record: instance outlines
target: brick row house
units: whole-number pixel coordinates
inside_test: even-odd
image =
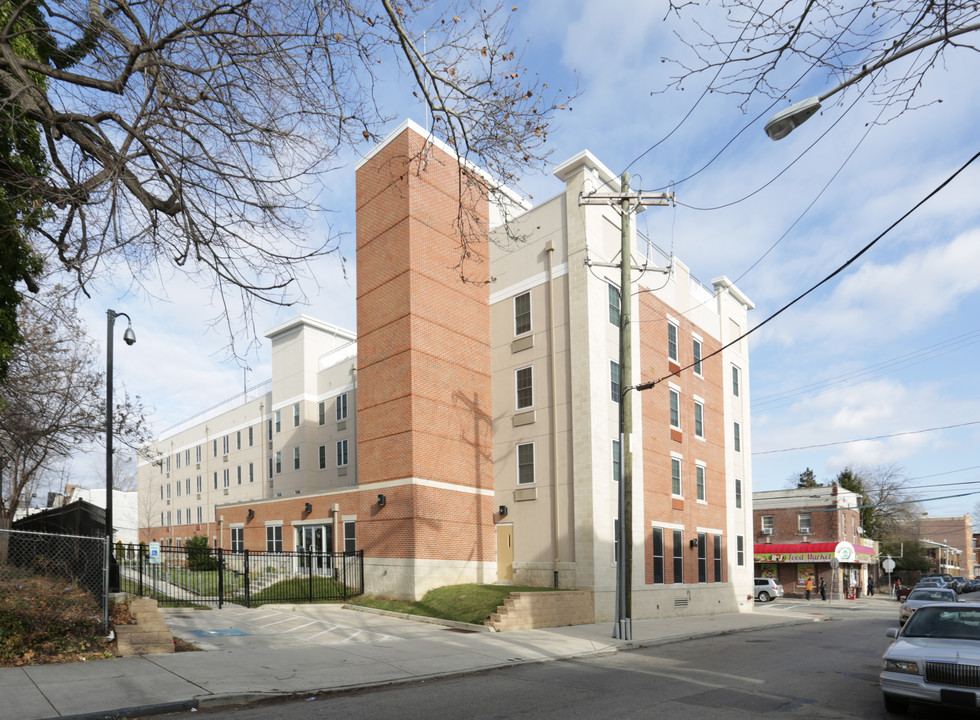
[[[619,460],[619,270],[620,220],[613,207],[579,205],[579,195],[619,180],[586,150],[554,170],[564,191],[535,207],[489,180],[412,122],[406,122],[357,164],[357,335],[303,315],[271,328],[272,380],[159,436],[139,466],[142,539],[177,544],[198,533],[231,550],[295,549],[364,550],[366,591],[417,598],[433,587],[462,582],[502,582],[592,590],[597,622],[614,617]],[[634,383],[678,374],[633,397],[633,617],[739,611],[751,608],[752,568],[745,544],[752,533],[748,349],[742,335],[752,303],[725,277],[703,286],[684,265],[634,238],[634,255],[670,272],[637,272],[632,297]],[[460,223],[484,228],[460,243]],[[460,193],[467,193],[469,214],[458,214]]]

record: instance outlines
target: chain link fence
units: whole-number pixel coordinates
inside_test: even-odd
[[[8,604],[12,607],[21,602],[38,602],[56,597],[83,604],[90,602],[101,612],[104,625],[108,629],[108,576],[106,572],[109,560],[108,546],[105,537],[96,537],[0,529],[0,608]]]

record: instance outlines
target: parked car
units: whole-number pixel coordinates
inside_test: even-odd
[[[924,588],[949,588],[948,584],[941,577],[929,577],[921,579],[915,586],[915,589]]]
[[[755,598],[762,602],[766,602],[784,595],[784,591],[782,585],[772,578],[755,578]]]
[[[919,588],[912,591],[900,607],[899,614],[899,623],[903,625],[914,612],[925,605],[935,602],[958,602],[957,594],[954,590],[947,588],[930,588]]]
[[[951,583],[953,589],[959,594],[964,593],[967,583],[967,579],[963,576],[953,576]]]
[[[920,702],[975,710],[978,706],[980,691],[977,680],[980,675],[980,603],[931,603],[922,607],[911,616],[902,629],[890,628],[885,634],[894,641],[883,654],[879,680],[887,712],[902,714],[907,711],[910,702]]]

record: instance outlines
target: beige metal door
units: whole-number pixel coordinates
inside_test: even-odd
[[[498,581],[513,581],[513,561],[514,557],[513,542],[513,524],[497,525],[497,556],[498,566],[497,577]]]

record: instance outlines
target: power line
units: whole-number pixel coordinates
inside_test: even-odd
[[[958,428],[980,424],[980,420],[946,426],[929,428],[870,437],[818,444],[773,450],[754,452],[751,455],[765,455],[786,452],[827,447],[853,443],[886,439],[897,437]]]

